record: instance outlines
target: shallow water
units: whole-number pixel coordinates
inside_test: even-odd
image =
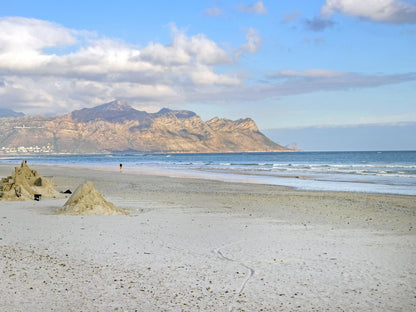
[[[24,157],[29,163],[40,164],[76,165],[92,167],[102,167],[117,171],[121,162],[125,171],[163,174],[161,175],[196,177],[238,182],[247,182],[288,186],[308,190],[324,190],[416,195],[416,151],[384,151],[382,152],[310,152],[288,153],[224,153],[202,154],[122,154],[100,155],[36,155],[14,156],[0,156],[0,163],[18,164]]]

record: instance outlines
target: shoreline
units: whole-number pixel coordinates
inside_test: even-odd
[[[177,155],[190,154],[188,155],[201,154],[205,155],[216,154],[252,154],[277,153],[281,153],[306,152],[306,151],[286,149],[284,150],[280,150],[258,151],[244,151],[236,152],[238,151],[208,152],[184,152],[176,151],[178,152],[166,151],[156,152],[150,151],[122,152],[116,152],[112,151],[108,152],[86,153],[72,153],[68,152],[56,153],[37,153],[15,154],[10,153],[2,154],[0,152],[0,157],[10,156],[13,157],[20,157],[24,158],[26,156],[56,156],[69,155],[78,156],[101,155],[139,155],[145,154],[158,155],[165,155],[163,154]]]
[[[337,152],[299,153],[292,155],[285,153],[237,153],[235,157],[222,153],[201,154],[197,156],[177,154],[165,154],[115,155],[60,155],[39,157],[35,156],[27,156],[28,163],[71,165],[99,168],[106,170],[113,166],[111,170],[118,171],[119,163],[123,163],[125,172],[176,177],[198,178],[230,182],[249,183],[287,186],[302,190],[331,191],[342,191],[364,193],[409,195],[416,196],[416,187],[414,157],[416,153],[404,154],[391,151],[386,153],[380,152],[349,152]],[[4,163],[17,162],[20,158],[10,157],[1,161]]]
[[[364,181],[332,180],[318,179],[311,176],[307,176],[287,175],[279,174],[268,176],[260,176],[255,174],[243,173],[227,173],[204,171],[189,169],[173,169],[149,167],[133,168],[123,167],[123,174],[144,175],[149,175],[174,178],[205,180],[215,181],[227,183],[239,183],[248,184],[267,185],[288,188],[299,191],[324,192],[340,192],[366,194],[395,195],[412,196],[416,196],[416,189],[411,195],[405,191],[398,190],[394,191],[388,189],[398,187],[398,185],[392,184],[379,184],[373,181]],[[90,168],[99,171],[118,172],[118,169],[107,166],[97,166]],[[349,186],[353,190],[341,190]],[[80,169],[88,166],[79,165]],[[316,185],[311,187],[311,184]]]
[[[406,190],[400,189],[400,185],[388,184],[379,184],[374,182],[362,181],[357,180],[353,181],[333,180],[317,179],[311,176],[280,175],[266,176],[259,176],[255,174],[241,173],[228,173],[205,171],[189,169],[176,169],[150,166],[132,167],[124,165],[122,174],[154,176],[189,179],[216,181],[227,183],[236,183],[266,185],[270,185],[280,187],[285,187],[300,191],[333,192],[341,192],[363,194],[398,195],[409,196],[416,196],[416,189],[411,188]],[[102,165],[98,164],[94,165],[78,164],[35,164],[31,166],[43,167],[54,167],[71,168],[119,173],[119,166]],[[0,164],[0,171],[2,167],[18,166],[18,165]]]
[[[0,253],[2,301],[0,311],[40,311],[53,309],[57,311],[101,311],[105,310],[134,311],[259,311],[410,311],[416,309],[415,284],[416,210],[414,196],[296,190],[279,186],[132,174],[83,168],[36,165],[28,165],[44,176],[52,176],[57,190],[73,189],[89,179],[107,200],[130,213],[126,216],[64,216],[53,213],[65,203],[66,198],[36,201],[10,202],[0,201]],[[0,165],[0,176],[10,175],[13,166]]]

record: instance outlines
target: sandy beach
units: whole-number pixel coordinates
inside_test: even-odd
[[[416,198],[412,196],[333,192],[299,191],[283,187],[134,174],[107,171],[63,166],[32,166],[44,176],[52,176],[56,190],[73,189],[89,179],[107,200],[128,211],[129,215],[109,216],[73,216],[57,215],[53,212],[64,205],[66,197],[36,201],[0,201],[0,295],[0,311],[416,311]],[[9,176],[13,166],[0,165],[0,176]]]

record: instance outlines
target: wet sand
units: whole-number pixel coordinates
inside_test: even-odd
[[[66,198],[36,201],[16,202],[0,201],[0,235],[1,311],[412,311],[416,310],[416,196],[405,196],[332,192],[298,191],[284,187],[132,174],[125,167],[123,173],[70,167],[32,166],[43,176],[52,176],[57,190],[73,189],[89,179],[106,199],[129,212],[128,216],[71,216],[57,215],[53,212],[64,205]],[[10,175],[12,166],[0,165],[0,177]]]

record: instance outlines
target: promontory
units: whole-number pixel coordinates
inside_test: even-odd
[[[248,118],[233,121],[216,117],[205,122],[194,112],[182,110],[172,110],[165,108],[156,113],[149,113],[135,109],[126,102],[114,101],[109,103],[91,108],[84,108],[68,114],[53,117],[37,116],[31,116],[0,118],[0,153],[22,152],[37,153],[45,152],[52,153],[115,153],[119,152],[176,153],[247,152],[270,152],[291,151],[277,144],[261,133],[252,119]]]

